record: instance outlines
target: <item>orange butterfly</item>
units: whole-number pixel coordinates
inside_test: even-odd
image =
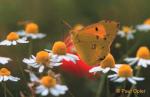
[[[86,27],[82,27],[79,29],[73,29],[70,31],[72,38],[74,44],[78,54],[82,60],[86,62],[87,64],[92,65],[98,64],[103,60],[104,60],[107,55],[110,51],[110,47],[113,41],[116,36],[116,35],[119,25],[117,22],[113,21],[108,21],[104,20],[97,23],[90,25]]]

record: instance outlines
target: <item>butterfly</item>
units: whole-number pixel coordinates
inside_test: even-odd
[[[104,60],[107,55],[110,51],[110,47],[112,43],[115,38],[119,27],[119,23],[115,22],[116,21],[103,20],[99,22],[85,27],[81,27],[81,29],[73,29],[70,31],[73,42],[76,49],[77,53],[82,60],[86,63],[90,65],[93,65],[98,64],[103,60]]]

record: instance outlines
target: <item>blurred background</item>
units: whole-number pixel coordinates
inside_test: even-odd
[[[4,40],[8,32],[21,30],[23,29],[22,22],[27,21],[32,21],[38,24],[40,28],[40,32],[47,34],[47,37],[41,40],[33,40],[33,54],[40,50],[47,48],[51,48],[51,44],[57,40],[62,40],[69,30],[62,22],[63,20],[67,21],[70,25],[74,25],[80,23],[84,25],[88,25],[99,21],[105,19],[109,19],[114,20],[120,22],[121,26],[123,25],[132,26],[143,23],[144,20],[150,17],[150,0],[0,0],[0,40]],[[64,74],[64,79],[70,89],[71,93],[67,93],[68,94],[62,97],[71,97],[72,93],[74,95],[72,97],[91,97],[95,96],[95,91],[96,93],[97,86],[99,79],[95,80],[86,78],[79,78],[68,74]],[[150,47],[150,33],[144,33],[143,37],[140,36],[143,34],[135,34],[136,39],[130,41],[130,42],[126,43],[125,39],[117,38],[112,46],[112,52],[118,63],[119,62],[123,62],[121,59],[124,54],[131,48],[129,52],[130,56],[134,56],[138,47],[142,45],[146,45],[146,46]],[[28,45],[21,45],[16,47],[0,47],[0,56],[11,57],[14,61],[10,62],[10,64],[6,65],[10,68],[14,75],[22,76],[22,73],[18,69],[18,65],[25,66],[21,60],[26,57],[29,57],[28,50]],[[8,86],[13,93],[15,97],[19,97],[19,90],[23,91],[28,96],[28,90],[26,86],[24,81],[20,81],[19,84],[15,83],[12,84],[8,83]],[[146,94],[138,96],[141,97],[148,97],[150,91],[149,86],[150,77],[150,73],[148,69],[147,69],[141,74],[148,79],[144,82],[140,84],[139,83],[139,87],[146,89]],[[119,48],[120,53],[115,47],[115,43],[118,43],[118,40],[120,40],[121,48]],[[2,91],[2,88],[0,88],[0,91]],[[114,89],[113,86],[112,84],[112,89]],[[0,67],[5,67],[4,65]],[[128,48],[125,46],[128,45]],[[112,92],[114,91],[116,90],[112,90]]]

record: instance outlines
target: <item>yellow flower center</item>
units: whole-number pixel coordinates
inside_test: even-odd
[[[19,39],[19,35],[15,32],[11,32],[7,35],[6,39],[10,41],[16,40]]]
[[[33,23],[28,23],[25,28],[25,32],[29,34],[33,33],[32,34],[38,33],[39,28],[37,24]]]
[[[150,59],[150,52],[148,48],[144,46],[143,46],[141,47],[137,50],[137,52],[136,57],[146,59]]]
[[[46,76],[42,77],[40,81],[42,85],[44,85],[46,87],[51,88],[49,87],[54,87],[56,84],[56,79],[50,76]]]
[[[67,50],[65,43],[61,41],[56,41],[58,42],[55,42],[52,48],[53,53],[56,54],[61,55],[65,55],[66,53],[66,48]]]
[[[0,71],[0,76],[8,76],[12,73],[6,68],[1,68]]]
[[[124,64],[119,68],[118,75],[118,76],[123,77],[131,77],[133,75],[133,71],[130,65],[126,64]]]
[[[77,31],[82,29],[83,28],[85,27],[81,24],[78,24],[74,26],[73,29],[73,30]]]
[[[123,32],[128,33],[130,33],[132,30],[132,28],[127,26],[123,26],[122,28]]]
[[[148,20],[147,18],[144,22],[144,24],[149,25],[150,25],[150,17]]]
[[[49,56],[48,52],[44,51],[39,51],[36,55],[36,61],[37,63],[46,65],[49,64],[50,60],[50,56]]]
[[[106,58],[101,62],[100,66],[103,68],[110,67],[110,68],[114,68],[115,66],[115,61],[112,55],[110,54],[108,54]]]

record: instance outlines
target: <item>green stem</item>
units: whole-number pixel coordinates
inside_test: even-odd
[[[29,52],[28,53],[30,57],[32,54],[32,48],[33,50],[32,44],[32,40],[30,40],[29,45]],[[26,67],[30,70],[32,68],[29,66]]]
[[[69,90],[68,91],[71,96],[71,97],[75,97],[73,93]]]
[[[29,45],[29,57],[32,53],[32,48],[33,50],[32,44],[32,40],[30,40]]]
[[[4,97],[7,97],[7,93],[11,96],[9,97],[14,97],[10,90],[7,88],[6,83],[2,83],[2,87],[4,88]]]
[[[107,76],[107,74],[103,74],[101,77],[101,79],[97,90],[96,95],[95,97],[100,97],[103,90],[103,85],[104,87],[105,80]]]
[[[136,76],[139,76],[141,69],[141,67],[137,67],[138,69],[136,73]],[[130,89],[131,90],[132,90],[137,86],[133,85],[132,85]],[[131,94],[130,92],[127,96],[127,97],[131,97],[132,92]]]
[[[7,97],[6,88],[6,83],[3,83],[4,87],[4,97]]]
[[[107,97],[110,97],[110,93],[109,86],[109,80],[110,79],[106,78],[107,82],[106,84],[107,88],[106,86],[107,90]]]

